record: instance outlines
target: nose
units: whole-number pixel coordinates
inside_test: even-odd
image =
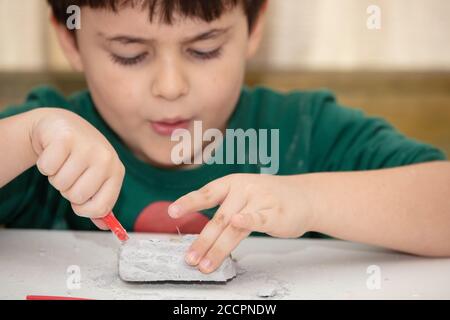
[[[166,100],[173,101],[178,99],[188,93],[189,89],[188,81],[187,80],[180,65],[173,59],[167,58],[161,60],[157,68],[156,73],[152,85],[152,93],[154,96],[162,98]]]

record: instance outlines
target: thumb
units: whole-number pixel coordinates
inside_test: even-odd
[[[103,220],[98,218],[95,218],[91,219],[94,224],[101,230],[109,230],[109,228]]]

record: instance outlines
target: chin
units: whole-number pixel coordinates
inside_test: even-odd
[[[147,153],[146,152],[144,161],[154,166],[162,168],[170,168],[174,169],[182,166],[183,165],[178,165],[173,163],[171,159],[171,152],[164,152],[164,154],[160,153],[156,155],[151,153]],[[156,150],[162,150],[157,148],[156,148]]]
[[[146,150],[142,150],[142,160],[154,166],[162,168],[175,169],[180,168],[184,168],[192,166],[192,158],[188,156],[188,157],[182,160],[184,161],[180,164],[175,163],[172,159],[172,151],[176,144],[175,141],[174,143],[162,144],[155,144],[145,147],[149,148]]]

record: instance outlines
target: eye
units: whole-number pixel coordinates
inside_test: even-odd
[[[144,53],[137,55],[138,56],[127,58],[129,57],[123,57],[113,54],[111,54],[111,57],[113,61],[114,62],[124,66],[130,66],[135,65],[141,62],[147,57],[148,53]]]
[[[222,48],[217,48],[217,49],[210,51],[201,51],[192,49],[188,49],[189,54],[195,58],[198,59],[203,60],[207,60],[216,58],[220,56],[222,52]]]

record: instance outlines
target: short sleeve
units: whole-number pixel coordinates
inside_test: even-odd
[[[319,96],[314,106],[314,118],[311,135],[310,163],[310,172],[366,170],[386,168],[432,161],[445,160],[446,156],[443,152],[432,146],[407,137],[402,134],[383,119],[367,116],[360,110],[344,107],[337,104],[333,95],[329,94]]]

